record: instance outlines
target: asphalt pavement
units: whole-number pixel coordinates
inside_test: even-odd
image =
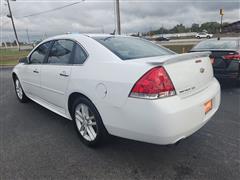
[[[3,68],[0,72],[0,180],[28,179],[101,179],[105,180],[112,179],[143,179],[149,180],[153,179],[196,180],[194,179],[207,180],[213,179],[220,180],[235,180],[240,179],[240,89],[229,83],[222,83],[222,102],[219,110],[209,123],[208,123],[200,130],[177,145],[163,146],[144,143],[114,137],[107,145],[97,149],[91,149],[85,146],[80,142],[76,133],[72,122],[57,115],[35,103],[31,102],[24,104],[19,103],[15,95],[11,78],[11,71]]]

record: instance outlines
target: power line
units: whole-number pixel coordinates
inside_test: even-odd
[[[26,15],[21,17],[14,17],[18,19],[20,18],[23,18],[35,16],[43,14],[48,13],[62,9],[67,7],[75,5],[80,3],[82,2],[77,2],[73,3],[66,5],[55,8],[40,12],[31,14],[30,15]],[[81,0],[83,1],[85,0]]]

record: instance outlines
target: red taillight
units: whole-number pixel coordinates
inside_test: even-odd
[[[240,60],[240,54],[228,54],[230,55],[226,55],[222,57],[223,59],[230,60]]]
[[[162,98],[163,97],[172,96],[176,94],[175,89],[170,78],[169,77],[167,73],[163,67],[155,67],[150,70],[145,74],[137,81],[132,89],[130,95],[128,96],[133,97],[150,99]]]

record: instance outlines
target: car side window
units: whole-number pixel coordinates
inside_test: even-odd
[[[51,45],[51,42],[48,42],[44,43],[35,49],[33,53],[31,55],[29,59],[30,64],[39,64],[43,63],[47,53],[48,53],[48,51]]]
[[[69,64],[71,57],[74,44],[74,42],[70,40],[56,40],[53,45],[50,51],[48,59],[48,64]]]
[[[87,58],[87,54],[86,53],[80,45],[76,43],[75,46],[75,51],[73,59],[74,58],[73,64],[83,64]]]

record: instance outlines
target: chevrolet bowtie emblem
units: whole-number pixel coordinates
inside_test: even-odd
[[[200,68],[200,73],[204,73],[205,69],[204,68]]]

